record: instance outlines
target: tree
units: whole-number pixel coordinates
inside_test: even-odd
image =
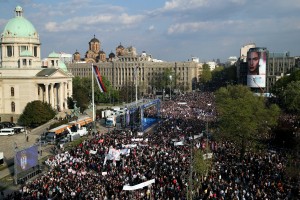
[[[280,113],[280,108],[276,105],[272,104],[268,107],[266,106],[265,101],[263,97],[254,96],[248,87],[241,85],[231,86],[231,85],[226,88],[222,87],[216,93],[216,107],[219,114],[219,119],[218,124],[220,131],[220,135],[222,138],[232,142],[238,147],[240,148],[240,156],[242,157],[249,146],[253,147],[259,144],[260,139],[265,138],[268,128],[274,127],[277,123],[278,118]]]
[[[298,113],[299,113],[300,109],[300,81],[293,81],[287,85],[283,93],[284,99],[285,99],[284,102],[285,106],[289,112]]]
[[[133,97],[135,90],[134,85],[133,87],[133,82],[126,82],[126,85],[123,85],[120,90],[119,93],[119,97],[122,102],[128,102],[126,103],[133,101]]]
[[[202,67],[202,74],[200,76],[200,82],[202,89],[206,89],[207,90],[209,89],[209,85],[212,79],[212,73],[210,69],[210,66],[208,64],[204,64]]]
[[[37,100],[38,101],[33,101],[28,103],[25,108],[23,112],[20,116],[19,121],[18,123],[22,125],[32,127],[36,127],[45,123],[54,118],[55,114],[56,114],[54,110],[51,106],[50,104]]]
[[[201,187],[201,184],[203,180],[203,177],[208,174],[210,168],[212,163],[212,160],[210,159],[204,159],[204,155],[202,151],[203,150],[198,149],[194,151],[193,162],[193,171],[196,177],[196,180],[193,181],[194,190],[197,190],[197,188]]]
[[[202,72],[201,77],[200,79],[203,84],[204,82],[204,84],[209,82],[210,80],[211,82],[212,76],[212,72],[211,74],[210,66],[208,64],[204,64],[202,68]]]
[[[296,70],[289,75],[283,77],[279,79],[271,89],[271,91],[277,98],[279,105],[288,111],[294,111],[291,107],[287,104],[286,99],[286,89],[290,83],[294,81],[295,82],[300,81],[300,70]],[[294,93],[296,90],[297,89],[294,89]]]
[[[90,104],[92,103],[92,81],[90,77],[86,77],[80,78],[81,77],[76,77],[74,78],[73,79],[73,94],[72,101],[76,101],[76,105],[81,108],[80,109],[81,113],[82,112],[87,109]],[[119,101],[119,97],[118,92],[113,89],[109,81],[103,75],[102,80],[103,82],[107,91],[106,93],[100,91],[99,87],[95,79],[94,82],[94,101],[96,104],[101,103],[107,103],[111,102],[112,97],[114,101]]]

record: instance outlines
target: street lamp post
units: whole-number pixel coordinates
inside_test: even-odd
[[[208,152],[208,115],[206,118],[206,131],[207,141],[206,139],[207,142],[206,144],[207,148],[206,146],[207,150],[207,154]],[[212,105],[209,103],[206,105],[209,107]]]
[[[135,102],[136,100],[136,106],[138,102],[138,77],[139,73],[138,75],[139,66],[136,66],[135,71],[135,91],[136,97]]]
[[[170,101],[171,99],[171,93],[172,79],[172,75],[169,76],[170,80]]]

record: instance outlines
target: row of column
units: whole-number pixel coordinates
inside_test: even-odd
[[[54,109],[60,110],[67,109],[67,98],[69,94],[68,93],[68,83],[66,82],[62,82],[58,83],[45,83],[43,84],[45,88],[43,95],[44,99],[43,97],[44,102],[46,102],[50,104]]]

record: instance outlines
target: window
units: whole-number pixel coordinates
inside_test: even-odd
[[[15,102],[12,102],[11,105],[11,112],[15,112]]]
[[[13,47],[11,46],[7,46],[7,57],[12,57],[13,55]]]
[[[26,63],[26,59],[21,60],[23,61],[23,66],[24,66],[28,65]]]
[[[11,87],[11,96],[14,96],[14,87]]]
[[[37,57],[37,46],[35,46],[34,49],[34,57]]]

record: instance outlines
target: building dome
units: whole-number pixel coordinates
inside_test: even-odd
[[[120,49],[124,49],[124,47],[120,42],[120,45],[116,48]]]
[[[95,34],[93,39],[91,39],[90,43],[99,43],[100,42],[96,37],[95,39]]]
[[[2,34],[5,38],[5,36],[18,37],[36,37],[38,36],[37,32],[35,28],[30,21],[29,21],[22,16],[23,10],[20,6],[17,6],[15,9],[15,18],[10,19],[6,25]]]
[[[48,58],[58,58],[61,56],[57,53],[55,53],[54,51],[48,55]]]
[[[64,63],[61,61],[58,62],[58,67],[65,72],[68,72],[67,68],[65,64],[66,63]]]
[[[112,51],[109,55],[109,58],[115,58],[115,55]]]

